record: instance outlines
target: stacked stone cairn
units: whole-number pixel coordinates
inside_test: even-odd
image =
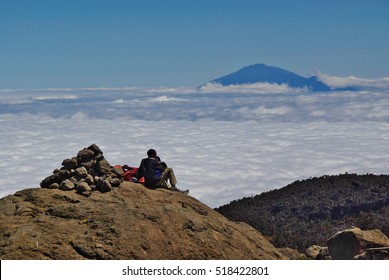
[[[111,191],[113,187],[118,187],[122,181],[122,177],[110,163],[105,159],[101,150],[96,144],[93,144],[88,147],[83,149],[78,152],[77,156],[72,158],[63,160],[61,168],[53,170],[53,174],[45,178],[40,185],[42,188],[55,189],[59,189],[65,191],[70,191],[75,190],[76,192],[85,196],[90,196],[93,191],[107,192]]]

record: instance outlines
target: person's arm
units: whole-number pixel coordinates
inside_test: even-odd
[[[143,164],[144,166],[144,160],[142,160],[138,169],[136,173],[136,176],[135,176],[138,180],[142,178],[143,176],[144,178],[144,169]]]
[[[133,168],[129,166],[126,164],[122,166],[123,170],[126,171],[134,169]]]

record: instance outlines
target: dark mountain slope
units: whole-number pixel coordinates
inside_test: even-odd
[[[387,236],[389,232],[389,175],[366,175],[344,174],[336,176],[326,176],[295,182],[283,188],[264,193],[250,198],[244,198],[220,207],[215,210],[232,220],[246,222],[264,234],[272,238],[272,243],[279,247],[290,247],[302,250],[313,244],[325,245],[328,238],[338,231],[354,226],[364,229],[381,229]]]

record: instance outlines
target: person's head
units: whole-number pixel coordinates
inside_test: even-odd
[[[157,157],[157,154],[156,150],[152,149],[149,149],[147,152],[148,157],[153,157],[153,158]]]

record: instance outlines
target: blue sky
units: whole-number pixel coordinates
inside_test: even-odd
[[[339,76],[353,75],[366,78],[389,77],[389,0],[354,1],[344,0],[328,0],[324,1],[306,0],[293,1],[279,0],[266,1],[256,0],[241,0],[237,1],[223,0],[174,0],[170,1],[142,0],[126,1],[120,0],[0,0],[0,88],[124,87],[129,86],[151,87],[162,86],[196,86],[250,64],[263,63],[284,68],[304,76],[312,75],[316,69],[324,73]]]

